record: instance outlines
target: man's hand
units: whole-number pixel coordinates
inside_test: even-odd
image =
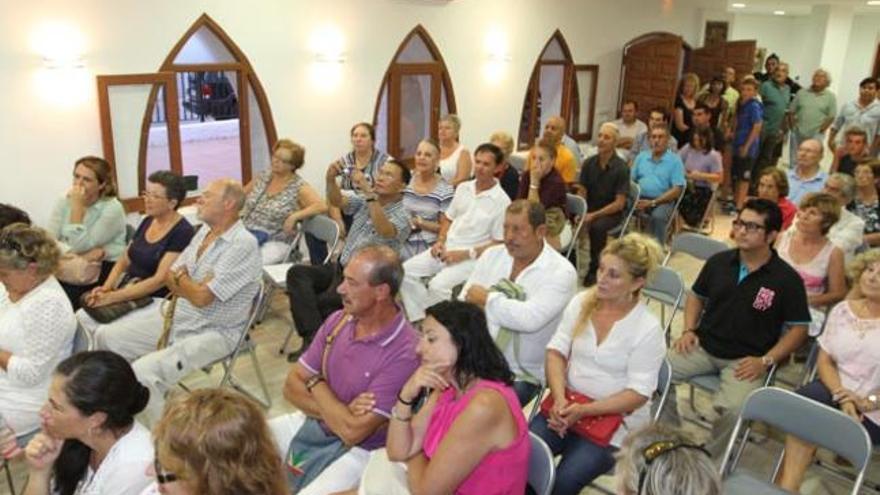
[[[639,200],[638,200],[636,204],[636,208],[641,211],[643,211],[651,208],[651,200],[641,199]]]
[[[746,357],[739,360],[734,371],[734,377],[741,381],[752,381],[761,377],[766,370],[766,367],[763,362],[761,357]]]
[[[468,250],[456,250],[448,251],[444,250],[444,253],[440,257],[441,261],[442,261],[448,265],[459,263],[470,259],[470,255]]]
[[[738,156],[741,158],[746,158],[748,155],[748,151],[749,151],[748,147],[744,144],[745,145],[741,145],[738,149]]]
[[[685,331],[673,344],[673,349],[680,354],[685,355],[693,351],[699,344],[699,339],[696,333],[692,331]]]
[[[431,253],[434,258],[442,259],[445,254],[446,249],[445,242],[437,240],[431,248]]]
[[[841,411],[848,415],[857,422],[862,422],[861,416],[855,404],[851,402],[847,402],[840,405]]]
[[[594,213],[588,213],[584,215],[584,222],[585,226],[589,226],[594,220],[596,217],[596,212],[592,212]]]
[[[354,398],[348,405],[349,411],[355,416],[359,416],[371,412],[376,403],[375,396],[372,392],[363,392]]]
[[[477,305],[481,307],[485,307],[488,297],[489,291],[484,287],[477,284],[469,286],[469,287],[465,297],[466,302],[472,303]]]

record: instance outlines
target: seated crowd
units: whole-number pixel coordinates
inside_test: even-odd
[[[721,74],[704,87],[693,73],[683,76],[671,117],[665,108],[651,109],[647,126],[637,119],[637,102],[624,101],[620,120],[599,126],[594,153],[583,160],[561,117],[549,117],[521,172],[512,164],[513,138],[500,131],[471,152],[460,143],[461,120],[450,114],[439,121],[439,140],[425,139],[416,146],[413,169],[376,148],[373,125],[358,122],[350,131],[352,151],[327,166],[324,197],[298,173],[305,162],[305,147],[285,138],[274,144],[270,167],[247,185],[225,178],[208,183],[197,200],[198,229],[177,212],[187,194],[184,178],[167,170],[149,175],[143,195],[144,215],[137,228],[128,229],[109,164],[91,155],[75,161],[72,187],[54,209],[46,230],[32,225],[26,212],[0,204],[0,455],[27,460],[26,494],[404,494],[408,493],[519,494],[529,490],[529,459],[541,441],[557,459],[553,494],[575,494],[615,468],[618,494],[721,493],[721,478],[714,464],[723,455],[743,403],[789,356],[816,342],[818,377],[796,393],[838,408],[864,426],[876,446],[879,442],[880,332],[871,332],[880,320],[880,249],[880,205],[875,178],[878,125],[848,107],[816,127],[803,110],[820,97],[791,96],[785,64],[776,62],[761,79]],[[254,401],[220,388],[171,396],[184,377],[221,361],[236,350],[259,298],[264,266],[293,260],[285,279],[294,328],[302,339],[283,386],[283,396],[298,412],[267,419]],[[724,194],[734,194],[737,205],[728,248],[706,259],[685,300],[682,331],[671,335],[641,297],[663,265],[666,244],[682,227],[700,229]],[[716,374],[719,384],[711,399],[712,437],[702,447],[681,435],[675,386],[661,411],[651,410],[666,362],[674,385]],[[789,435],[777,484],[797,492],[817,448]],[[303,229],[311,217],[326,215],[335,220],[343,240],[336,251]],[[787,172],[775,165],[789,121],[795,152]],[[878,81],[865,79],[857,109],[873,104]],[[821,167],[826,127],[834,156],[829,175]],[[828,78],[818,70],[808,91],[823,96]],[[570,210],[578,201],[587,204],[582,218]],[[310,264],[294,257],[306,245]]]

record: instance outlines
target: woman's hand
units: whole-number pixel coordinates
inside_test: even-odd
[[[78,206],[85,206],[85,189],[83,186],[73,185],[70,189],[67,194],[68,199],[74,204]]]
[[[400,397],[407,402],[413,402],[423,388],[427,388],[437,390],[444,390],[449,387],[449,383],[444,379],[441,373],[443,370],[448,369],[450,365],[438,364],[422,364],[410,377],[401,390],[399,394]]]
[[[840,405],[841,411],[849,416],[857,422],[861,422],[860,414],[855,404],[851,402],[847,402]]]
[[[29,442],[25,450],[25,458],[28,464],[29,468],[32,472],[47,472],[50,470],[60,454],[64,441],[63,439],[56,439],[41,431]]]
[[[285,233],[292,236],[296,233],[297,225],[300,219],[294,215],[296,214],[290,214],[285,220],[282,227]]]
[[[95,262],[103,261],[106,253],[102,248],[98,247],[99,248],[94,248],[80,255],[88,261]]]

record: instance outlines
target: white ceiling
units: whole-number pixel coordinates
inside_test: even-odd
[[[774,11],[784,11],[786,15],[810,15],[814,6],[828,5],[831,6],[852,6],[857,13],[876,13],[880,14],[880,6],[868,6],[866,0],[818,0],[814,1],[808,0],[724,0],[727,10],[735,13],[760,14],[773,15]],[[732,8],[733,3],[742,3],[746,4],[746,8]]]

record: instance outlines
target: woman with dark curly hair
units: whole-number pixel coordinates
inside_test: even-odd
[[[24,452],[29,470],[29,479],[23,495],[138,495],[150,482],[146,472],[153,459],[153,450],[149,431],[133,418],[146,407],[149,396],[149,390],[139,383],[129,363],[123,357],[108,351],[94,351],[75,354],[58,365],[49,391],[49,398],[41,411],[42,429],[30,442]]]
[[[157,483],[145,493],[156,493],[157,487],[161,487],[160,493],[172,495],[287,495],[288,491],[277,450],[273,443],[262,411],[253,401],[237,393],[223,389],[200,389],[169,403],[154,432],[156,447],[154,470]]]
[[[456,301],[445,301],[428,308],[422,326],[422,338],[417,349],[422,363],[401,390],[392,412],[385,451],[374,451],[357,493],[390,495],[424,493],[429,486],[432,493],[479,494],[483,495],[521,493],[525,490],[530,445],[527,426],[512,384],[514,378],[503,355],[498,349],[488,332],[484,313],[475,305]],[[419,397],[426,396],[424,403],[415,413],[413,407]]]

